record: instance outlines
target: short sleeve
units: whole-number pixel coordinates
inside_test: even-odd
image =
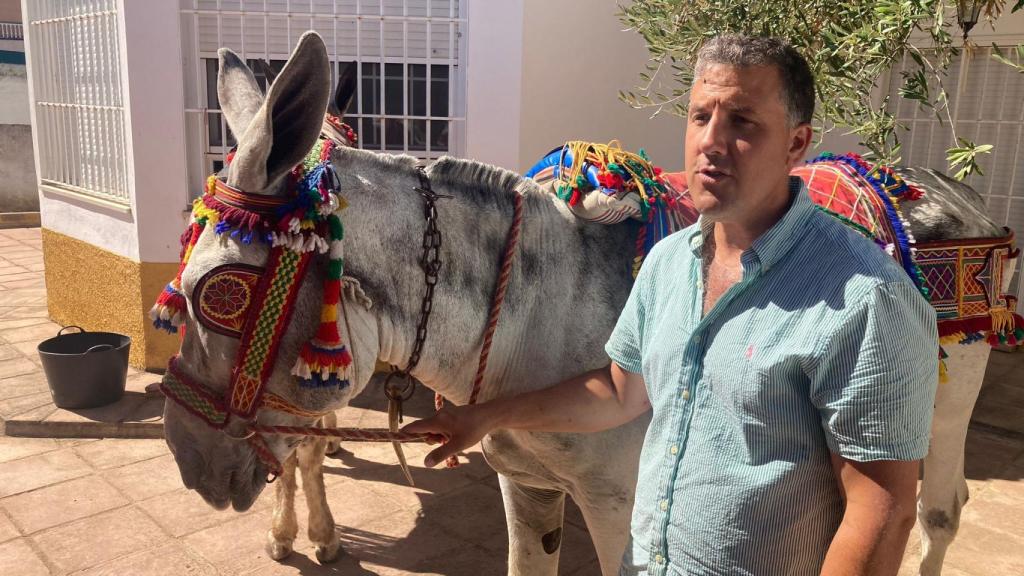
[[[654,263],[650,256],[640,271],[614,329],[605,347],[606,352],[611,360],[627,371],[640,374],[642,370],[642,337],[645,324],[645,312],[647,307],[644,294],[649,293],[652,273]]]
[[[827,443],[831,451],[847,459],[858,461],[891,460],[919,460],[927,455],[936,388],[938,383],[938,344],[935,312],[911,283],[893,282],[877,285],[859,302],[855,303],[821,348],[810,381],[811,400],[819,411]]]

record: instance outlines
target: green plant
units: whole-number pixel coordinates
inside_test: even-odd
[[[654,114],[669,112],[684,116],[689,87],[693,79],[692,63],[704,41],[718,34],[732,32],[785,38],[807,58],[815,77],[819,103],[814,123],[819,135],[840,127],[856,135],[874,161],[894,164],[900,162],[900,132],[906,131],[889,110],[889,96],[873,100],[880,80],[908,55],[912,63],[901,74],[902,83],[896,94],[935,115],[940,122],[948,122],[954,135],[946,157],[951,169],[958,168],[957,179],[981,172],[977,164],[978,156],[990,152],[992,145],[978,145],[956,135],[945,87],[946,73],[952,60],[960,54],[959,36],[953,36],[955,3],[948,0],[803,0],[636,0],[621,8],[620,18],[629,28],[644,36],[651,57],[640,77],[642,83],[636,90],[620,92],[620,98],[635,108],[653,108]],[[1002,13],[1006,0],[986,0],[985,13],[990,22]],[[1024,72],[1022,68],[996,50],[993,57]],[[1017,0],[1012,12],[1024,8],[1024,0]],[[1016,49],[1024,62],[1024,45]]]

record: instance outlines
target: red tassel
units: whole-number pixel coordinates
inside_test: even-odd
[[[324,283],[324,293],[323,302],[328,305],[337,304],[340,300],[341,286],[341,282],[337,280],[329,280]]]
[[[1000,345],[999,339],[997,334],[991,331],[986,339],[986,340],[990,346],[995,347]]]
[[[332,344],[340,342],[340,335],[339,335],[336,322],[325,322],[320,324],[320,326],[317,332],[316,339],[324,343]]]
[[[580,193],[578,189],[575,189],[573,192],[569,202],[570,206],[575,206],[579,203],[580,197]]]

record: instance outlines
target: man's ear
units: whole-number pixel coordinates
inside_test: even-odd
[[[809,123],[805,123],[799,125],[791,130],[790,142],[789,146],[788,155],[789,166],[791,169],[802,163],[810,146],[813,136],[813,129]]]

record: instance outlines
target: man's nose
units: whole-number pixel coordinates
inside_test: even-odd
[[[727,148],[726,142],[727,130],[725,115],[716,109],[704,127],[699,143],[700,151],[703,155],[711,157],[725,155]]]

